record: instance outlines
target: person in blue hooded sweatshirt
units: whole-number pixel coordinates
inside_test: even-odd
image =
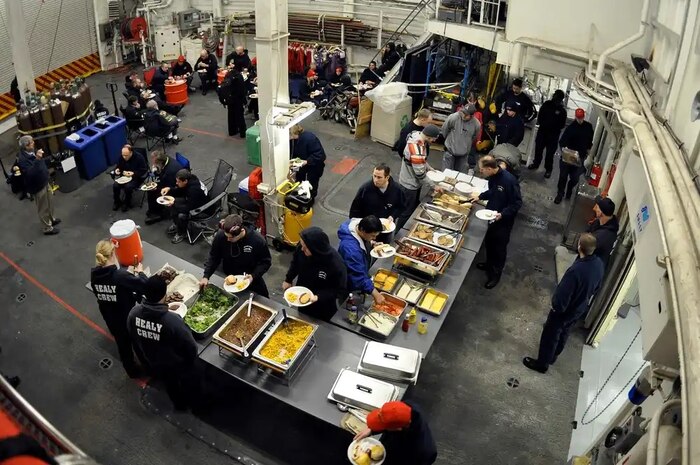
[[[379,304],[384,303],[384,298],[375,287],[369,273],[371,262],[370,250],[376,245],[376,238],[383,230],[381,222],[376,216],[371,215],[364,218],[355,218],[345,221],[338,230],[338,236],[340,240],[338,251],[343,259],[347,268],[348,291],[366,294],[371,294],[375,302]]]

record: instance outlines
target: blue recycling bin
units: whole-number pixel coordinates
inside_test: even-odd
[[[90,125],[102,131],[103,135],[102,139],[105,149],[105,153],[108,166],[115,165],[118,161],[121,154],[121,149],[127,142],[127,138],[126,119],[116,116],[111,115],[101,120]]]
[[[101,129],[89,126],[73,133],[79,136],[79,140],[73,140],[67,137],[64,142],[66,147],[74,151],[77,165],[80,176],[85,179],[89,180],[104,172],[107,168],[107,158],[105,154],[105,147],[102,138],[103,135]]]

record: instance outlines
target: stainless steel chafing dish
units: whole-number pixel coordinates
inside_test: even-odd
[[[279,373],[285,374],[292,369],[310,344],[318,326],[298,318],[291,316],[287,316],[274,324],[253,352],[253,360],[260,365],[271,369]],[[276,355],[274,360],[269,354],[263,354],[273,337],[281,337],[284,341],[294,339],[294,353],[283,353],[281,357],[285,360],[280,360],[280,354]],[[303,339],[297,341],[294,332],[302,327],[308,327],[309,330]],[[288,321],[291,327],[285,326]],[[275,336],[278,332],[280,336]]]
[[[409,232],[408,237],[415,239],[421,242],[447,250],[453,253],[457,253],[462,245],[464,238],[461,233],[449,230],[430,224],[419,221],[416,221]]]
[[[255,313],[266,315],[264,320],[254,334],[243,338],[243,346],[237,337],[232,338],[233,340],[222,337],[232,325],[240,324],[247,318],[248,300],[246,300],[221,327],[217,330],[213,336],[213,342],[220,347],[239,356],[243,356],[246,351],[250,353],[255,347],[260,340],[260,337],[273,321],[279,312],[276,310],[263,305],[257,302],[253,301],[251,305],[251,318],[255,318]]]
[[[432,204],[423,203],[419,205],[416,217],[417,220],[447,229],[452,231],[463,232],[466,228],[468,221],[468,215],[463,214],[448,210]]]
[[[370,411],[381,407],[387,402],[397,400],[399,391],[395,385],[346,369],[342,369],[339,374],[327,397],[330,401]]]
[[[356,370],[360,373],[392,381],[415,384],[417,380],[422,360],[422,354],[417,351],[382,343],[371,341],[367,341]]]
[[[190,327],[194,338],[199,340],[208,338],[220,326],[222,322],[230,316],[238,301],[238,297],[230,293],[219,287],[210,283],[203,289],[210,288],[215,288],[224,295],[229,298],[230,306],[205,330],[201,332],[195,330]],[[188,310],[188,314],[197,301],[202,297],[202,292],[199,292],[186,301],[185,304]],[[187,325],[188,318],[186,313],[184,320]]]
[[[472,207],[471,200],[466,196],[453,192],[448,192],[444,191],[439,193],[435,193],[430,203],[442,208],[466,215],[468,216]]]
[[[447,251],[434,246],[429,245],[408,237],[396,240],[397,251],[394,262],[398,265],[408,266],[431,276],[435,276],[444,273],[451,259],[451,254]],[[414,252],[419,252],[422,251],[432,255],[435,258],[430,262],[425,259],[418,258]]]

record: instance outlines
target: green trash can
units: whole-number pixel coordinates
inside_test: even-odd
[[[261,150],[260,131],[260,127],[257,123],[247,129],[246,134],[246,143],[248,159],[248,163],[254,166],[261,167]]]

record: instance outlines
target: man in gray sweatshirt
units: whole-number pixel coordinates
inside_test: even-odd
[[[476,111],[475,105],[467,104],[461,108],[461,110],[452,114],[447,118],[442,126],[441,133],[445,140],[444,144],[445,148],[443,159],[443,170],[450,169],[462,172],[466,172],[466,168],[468,163],[468,155],[473,149],[475,141],[480,131],[481,126],[478,120],[473,116]]]

